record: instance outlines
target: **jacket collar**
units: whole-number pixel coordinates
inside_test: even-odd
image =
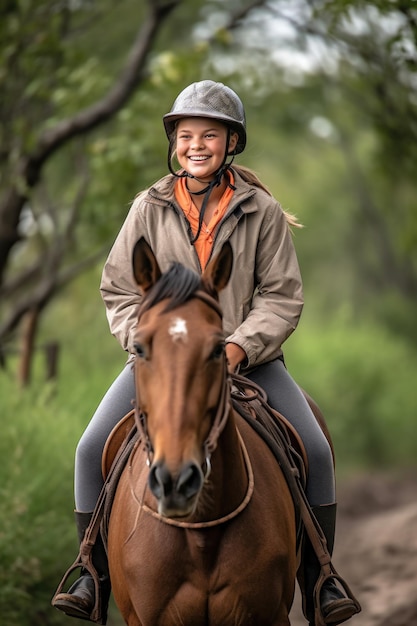
[[[246,213],[250,213],[256,211],[257,207],[255,202],[248,202],[256,193],[256,187],[250,185],[242,179],[240,175],[232,168],[235,180],[234,184],[236,189],[230,205],[229,212],[234,210],[234,208],[242,203],[241,210]],[[174,189],[176,181],[176,177],[170,174],[157,181],[149,190],[146,198],[148,201],[166,204],[175,204],[175,198]]]

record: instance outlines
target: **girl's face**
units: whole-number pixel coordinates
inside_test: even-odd
[[[178,162],[182,168],[200,180],[209,181],[213,179],[215,174],[222,164],[225,156],[227,136],[227,127],[222,123],[210,118],[203,118],[191,117],[182,119],[178,122],[176,138],[176,154]],[[238,140],[238,134],[232,131],[227,152],[233,151]]]

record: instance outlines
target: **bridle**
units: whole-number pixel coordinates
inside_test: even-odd
[[[185,529],[204,529],[214,527],[228,522],[239,515],[248,506],[254,491],[254,474],[249,455],[239,430],[236,429],[239,442],[241,448],[247,476],[247,487],[245,495],[239,505],[232,511],[219,518],[207,521],[193,522],[163,516],[148,506],[142,499],[138,498],[134,489],[130,490],[139,506],[139,510],[144,512],[165,524]],[[217,410],[210,430],[203,444],[205,469],[203,473],[207,482],[211,469],[211,456],[216,448],[220,436],[224,429],[232,409],[231,398],[231,378],[227,370],[226,356],[224,354],[223,365],[224,369],[220,394]],[[138,443],[140,442],[147,455],[147,464],[151,466],[153,454],[153,447],[147,431],[147,416],[140,408],[140,401],[137,393],[135,408],[135,420],[139,435]],[[222,319],[222,311],[218,301],[206,291],[199,289],[193,293],[192,297],[200,299],[218,314]],[[140,319],[141,311],[139,311],[138,320]]]
[[[225,427],[231,408],[231,388],[230,377],[227,370],[227,362],[224,354],[222,384],[219,400],[215,416],[210,430],[203,444],[203,449],[205,468],[203,473],[207,481],[211,471],[211,457],[217,446],[218,440]],[[150,466],[152,464],[154,449],[148,433],[147,424],[147,415],[140,407],[140,402],[139,391],[136,385],[135,419],[136,425],[142,445],[147,455],[147,464]],[[201,300],[213,310],[222,318],[222,311],[219,302],[215,298],[205,291],[198,289],[192,295],[193,298],[197,298]],[[139,308],[138,323],[143,312]],[[135,361],[135,370],[137,361]]]

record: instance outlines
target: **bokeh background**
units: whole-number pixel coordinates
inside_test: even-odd
[[[287,210],[296,214],[305,227],[293,233],[304,280],[306,306],[298,329],[285,345],[286,364],[295,378],[319,403],[328,421],[336,449],[338,483],[351,508],[357,498],[350,485],[360,486],[361,516],[391,507],[401,509],[415,503],[414,478],[416,466],[417,360],[417,6],[412,0],[263,0],[77,0],[5,0],[0,7],[0,548],[0,622],[8,626],[30,626],[86,623],[67,619],[48,605],[63,572],[76,556],[72,483],[74,451],[77,441],[104,392],[125,363],[125,355],[110,334],[98,289],[102,265],[135,194],[166,173],[167,143],[161,120],[180,90],[193,81],[209,78],[224,82],[239,92],[247,111],[248,146],[236,162],[253,168]],[[357,625],[400,626],[413,620],[397,621],[390,605],[356,618]],[[108,624],[119,626],[118,612],[113,606]],[[397,550],[412,553],[410,539]],[[343,533],[358,532],[342,520]],[[354,571],[355,581],[361,586],[361,574]]]

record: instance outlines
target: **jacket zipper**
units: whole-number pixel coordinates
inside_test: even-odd
[[[185,222],[187,229],[187,234],[190,245],[194,235],[191,226],[184,213],[175,203],[169,200],[166,200],[153,193],[154,187],[149,190],[149,195],[156,200],[172,208],[183,222]],[[223,226],[232,215],[234,215],[235,211],[240,208],[241,202],[250,197],[253,193],[250,195],[248,194],[245,198],[237,201],[227,213],[223,220],[219,223],[213,238],[213,243],[207,263],[211,260],[216,241]],[[192,247],[200,269],[200,274],[203,271],[201,265],[199,258],[194,246]],[[239,221],[244,212],[241,210],[237,221]]]

